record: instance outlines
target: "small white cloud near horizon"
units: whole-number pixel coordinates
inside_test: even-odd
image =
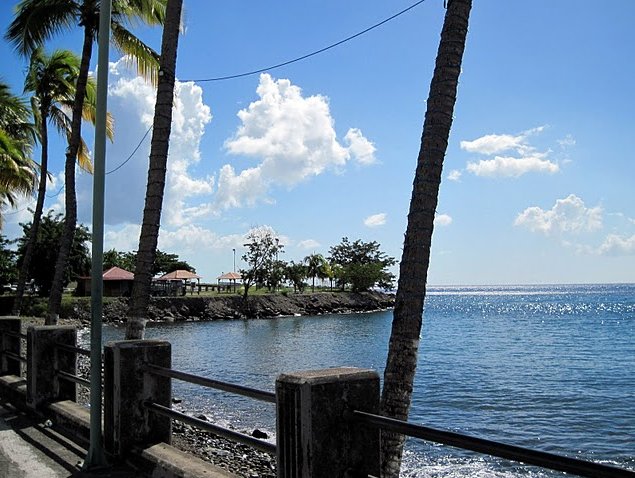
[[[635,255],[635,235],[628,237],[621,236],[617,234],[609,234],[605,239],[601,246],[598,249],[598,254],[606,256],[626,256]]]
[[[482,177],[511,177],[516,178],[531,172],[554,174],[560,171],[560,165],[548,158],[552,151],[538,152],[535,147],[529,144],[529,138],[542,132],[547,126],[541,126],[523,132],[517,135],[501,134],[491,134],[483,136],[472,141],[460,141],[460,148],[468,152],[494,157],[490,159],[481,159],[477,161],[471,161],[467,163],[466,170],[474,175]]]
[[[460,170],[454,169],[449,172],[447,176],[447,179],[451,181],[460,181],[462,175],[462,171]]]
[[[312,239],[308,239],[306,240],[302,240],[297,243],[297,247],[301,249],[307,249],[305,250],[315,249],[319,248],[322,245],[317,241]]]
[[[443,227],[448,226],[453,223],[453,219],[450,215],[444,214],[439,214],[435,216],[434,221],[434,225],[439,227]]]
[[[366,217],[363,222],[365,226],[370,227],[378,227],[386,224],[387,217],[387,213],[379,213]]]
[[[587,208],[582,199],[574,194],[562,199],[558,199],[553,207],[549,210],[544,210],[537,206],[527,208],[517,216],[514,222],[514,226],[524,227],[533,232],[543,233],[548,236],[562,234],[577,234],[596,231],[603,227],[602,208],[598,206],[591,208]]]

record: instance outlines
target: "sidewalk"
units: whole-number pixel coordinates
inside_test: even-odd
[[[122,465],[92,472],[84,472],[80,469],[86,454],[85,450],[47,426],[43,423],[5,403],[0,403],[0,478],[64,478],[68,477],[87,478],[124,478],[143,477],[144,475],[128,466]]]

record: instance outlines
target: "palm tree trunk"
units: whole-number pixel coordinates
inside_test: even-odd
[[[18,316],[20,315],[25,286],[36,243],[46,193],[48,169],[48,131],[47,124],[48,118],[47,113],[48,105],[42,105],[41,110],[40,138],[41,144],[41,154],[40,175],[37,199],[28,241],[19,273],[15,300],[13,305],[12,314]]]
[[[83,48],[72,113],[71,130],[65,162],[65,223],[55,268],[54,276],[48,304],[48,313],[46,319],[46,325],[56,325],[61,307],[62,294],[67,266],[76,228],[77,216],[77,208],[75,178],[75,165],[81,139],[81,127],[83,103],[85,98],[92,50],[93,34],[92,29],[85,27],[84,32]]]
[[[152,276],[152,268],[156,255],[166,174],[171,127],[178,42],[182,4],[182,0],[168,0],[162,40],[159,77],[155,110],[144,212],[135,269],[135,273],[125,336],[126,340],[143,338],[150,295]]]
[[[421,327],[435,211],[437,206],[442,168],[452,122],[458,82],[465,43],[472,0],[449,0],[428,99],[422,138],[413,187],[395,304],[393,321],[381,400],[381,411],[383,415],[403,420],[407,419],[411,401]],[[400,469],[404,435],[382,432],[382,478],[398,478]]]

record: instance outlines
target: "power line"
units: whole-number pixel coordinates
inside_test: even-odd
[[[267,67],[251,71],[238,74],[202,79],[190,79],[180,80],[183,82],[191,81],[196,82],[212,82],[239,78],[253,75],[285,66],[308,58],[319,54],[345,43],[387,23],[407,12],[424,2],[426,0],[420,0],[415,3],[395,14],[357,33],[325,47],[320,49],[293,59]]]
[[[132,152],[125,161],[115,168],[105,173],[107,175],[115,172],[121,168],[131,159],[141,146],[148,135],[152,129],[151,125],[149,129],[148,129]]]

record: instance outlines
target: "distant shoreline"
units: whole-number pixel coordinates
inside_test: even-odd
[[[234,294],[221,294],[210,296],[189,295],[181,297],[155,297],[151,299],[148,315],[149,322],[173,322],[248,319],[263,319],[283,317],[369,312],[389,309],[394,306],[394,294],[372,291],[358,293],[337,291],[338,292],[292,293],[280,293],[248,296],[246,303],[242,296]],[[90,297],[75,298],[64,306],[59,318],[68,321],[76,321],[82,324],[89,324],[91,319]],[[128,305],[128,298],[105,298],[103,305],[104,323],[120,324],[125,322]],[[43,305],[36,300],[27,300],[22,312],[23,316],[39,316]],[[2,303],[2,309],[10,308],[10,304]]]

